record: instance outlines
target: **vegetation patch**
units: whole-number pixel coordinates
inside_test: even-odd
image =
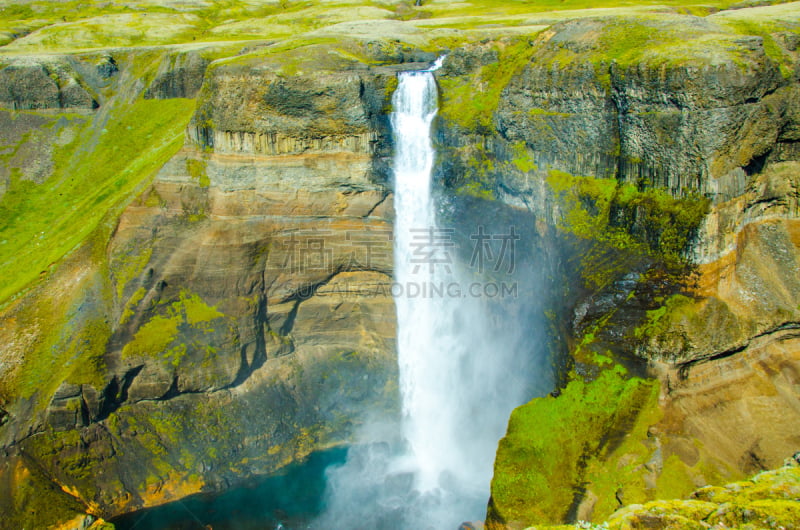
[[[119,253],[113,261],[111,268],[117,290],[117,300],[123,299],[124,290],[128,283],[140,274],[149,261],[152,255],[152,246],[136,246],[125,252]]]
[[[4,380],[2,390],[8,394],[30,399],[36,396],[38,409],[43,409],[62,382],[93,385],[98,390],[104,386],[106,369],[104,357],[111,334],[111,326],[107,318],[110,311],[111,294],[98,275],[91,275],[77,282],[73,292],[65,296],[61,293],[41,294],[35,306],[30,306],[16,314],[19,326],[34,337],[34,341],[24,353],[23,361],[16,371],[11,372],[12,376]],[[86,252],[80,257],[86,259]]]
[[[207,173],[205,160],[190,159],[186,160],[187,171],[191,177],[197,181],[201,188],[207,188],[210,184],[210,179]]]
[[[581,495],[588,468],[614,446],[614,437],[625,435],[624,427],[637,418],[645,407],[651,408],[658,403],[652,398],[657,395],[658,385],[655,381],[627,377],[624,369],[618,366],[601,372],[596,380],[587,383],[578,377],[567,385],[558,397],[537,398],[515,410],[510,418],[507,436],[500,441],[492,486],[493,503],[489,510],[506,522],[517,521],[525,524],[540,523],[557,523],[566,519],[570,508]]]
[[[89,236],[110,211],[119,211],[141,188],[142,183],[154,174],[183,144],[183,132],[194,108],[194,101],[185,99],[141,100],[128,104],[120,100],[110,112],[104,127],[93,128],[94,123],[78,125],[72,143],[53,149],[53,174],[41,185],[12,175],[8,190],[0,200],[0,269],[5,281],[0,286],[0,305],[38,277]]]
[[[447,121],[457,124],[464,129],[482,134],[490,134],[493,130],[493,115],[498,106],[503,89],[507,86],[511,79],[527,65],[535,51],[528,37],[496,42],[493,46],[497,53],[497,60],[479,68],[476,72],[457,77],[443,77],[439,79],[442,100],[439,113]]]
[[[731,18],[727,19],[723,19],[725,24],[739,34],[756,36],[761,37],[765,54],[778,65],[782,75],[785,79],[790,79],[794,72],[794,62],[792,56],[780,46],[773,35],[776,32],[787,28],[774,23],[760,23],[754,20],[740,19]],[[797,28],[795,27],[793,32],[797,33]]]
[[[653,310],[647,311],[645,322],[635,329],[635,337],[641,339],[660,334],[672,328],[671,323],[683,314],[694,314],[697,310],[694,300],[686,296],[679,294],[675,294],[670,297],[659,307]]]
[[[548,177],[548,183],[563,211],[559,228],[574,239],[581,249],[577,254],[580,260],[579,271],[589,289],[601,289],[631,270],[630,264],[647,260],[654,274],[665,274],[677,280],[685,277],[690,265],[686,252],[710,206],[710,200],[688,190],[681,198],[673,197],[667,190],[654,188],[641,189],[633,185],[612,179],[589,177],[576,177],[560,171],[551,170]]]
[[[800,505],[795,499],[800,490],[800,467],[794,462],[779,469],[763,472],[746,481],[732,483],[722,487],[706,487],[695,491],[688,500],[653,501],[642,505],[633,505],[619,511],[610,518],[607,525],[610,529],[640,527],[647,520],[649,527],[668,528],[707,528],[711,526],[729,528],[790,528],[795,526],[800,519]]]
[[[9,469],[8,494],[3,487],[3,493],[13,499],[13,503],[8,503],[15,508],[3,514],[3,525],[8,528],[47,528],[57,521],[65,521],[85,512],[86,508],[82,504],[59,488],[47,474],[37,466],[26,465],[25,461],[20,458],[7,459]]]
[[[461,147],[453,148],[441,148],[452,165],[448,170],[446,185],[459,195],[464,195],[480,199],[492,200],[497,198],[497,184],[500,176],[511,171],[527,173],[538,169],[524,142],[518,142],[510,146],[509,155],[510,160],[499,158],[480,142],[476,141]]]
[[[132,341],[123,348],[123,357],[136,356],[145,356],[163,358],[171,362],[176,368],[187,351],[187,344],[175,342],[183,325],[198,330],[205,334],[214,332],[210,322],[226,316],[222,313],[204,303],[197,295],[182,291],[180,299],[166,307],[162,314],[155,315],[137,331]]]

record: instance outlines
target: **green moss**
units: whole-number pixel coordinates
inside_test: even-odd
[[[786,466],[778,469],[762,472],[754,476],[751,480],[729,484],[724,487],[714,486],[708,486],[694,492],[693,497],[718,504],[731,503],[745,504],[750,502],[774,499],[792,499],[800,496],[800,468]]]
[[[579,64],[594,64],[596,78],[606,90],[610,90],[612,81],[609,68],[612,63],[617,65],[616,74],[624,77],[627,68],[639,64],[647,64],[650,68],[684,66],[691,64],[705,67],[727,61],[745,70],[751,69],[759,56],[741,42],[740,35],[755,35],[763,37],[765,53],[778,64],[784,76],[791,77],[793,65],[790,55],[782,50],[771,34],[780,31],[797,31],[791,26],[755,9],[747,9],[740,15],[713,17],[715,22],[720,24],[714,29],[696,24],[690,18],[643,12],[620,12],[601,21],[602,28],[584,37],[587,45],[578,50],[569,46],[545,46],[537,56],[538,65],[556,68],[566,68]],[[679,12],[688,10],[682,7]]]
[[[183,291],[179,299],[163,309],[162,313],[154,316],[137,331],[133,339],[123,349],[122,353],[123,357],[143,356],[156,357],[167,359],[174,367],[178,366],[183,358],[187,353],[187,344],[176,343],[183,325],[209,334],[214,331],[210,326],[210,322],[226,316],[222,313],[204,303],[197,295]]]
[[[459,161],[459,168],[452,172],[452,177],[448,184],[453,188],[457,194],[466,195],[484,199],[495,199],[494,187],[496,167],[496,161],[490,152],[483,145],[473,144],[457,148],[452,150],[451,157]]]
[[[687,496],[693,491],[694,485],[685,465],[676,455],[670,455],[664,462],[662,470],[657,480],[656,487],[656,496],[663,499],[670,498],[678,498]]]
[[[664,304],[656,309],[647,311],[645,322],[636,328],[634,332],[636,338],[640,339],[659,334],[671,328],[671,323],[681,318],[687,311],[691,313],[694,308],[694,300],[683,295],[677,294],[668,298]]]
[[[197,181],[202,188],[207,188],[211,183],[206,171],[206,163],[204,160],[188,159],[186,161],[188,174]]]
[[[14,508],[3,514],[3,526],[9,528],[49,528],[61,522],[69,520],[85,512],[85,507],[75,499],[63,491],[37,466],[27,467],[21,460],[17,460],[13,468],[9,467],[14,460],[8,459],[9,469],[8,473],[10,490],[8,494],[13,496],[13,500],[7,505]]]
[[[179,305],[182,305],[186,318],[187,323],[191,326],[198,326],[218,318],[224,317],[224,313],[219,312],[216,308],[209,306],[196,294],[188,295],[184,293],[180,302],[173,303],[173,308],[177,309]]]
[[[172,314],[166,316],[156,315],[137,331],[132,341],[125,346],[123,350],[123,357],[136,356],[152,356],[169,355],[174,352],[167,347],[177,338],[179,326],[181,321],[178,315]]]
[[[784,78],[790,79],[794,72],[794,61],[791,55],[780,47],[772,35],[773,32],[787,28],[780,27],[773,23],[766,23],[762,21],[741,19],[727,19],[723,22],[739,34],[757,36],[762,38],[764,51],[768,58],[778,65],[780,71]],[[792,28],[796,32],[796,28]]]
[[[138,411],[137,415],[131,414],[135,411],[126,408],[120,410],[115,413],[116,418],[113,423],[118,429],[111,432],[116,436],[120,436],[124,433],[135,432],[135,442],[138,448],[131,448],[134,454],[140,453],[139,463],[140,467],[131,475],[139,480],[137,487],[143,491],[149,486],[159,481],[160,477],[165,477],[176,468],[176,463],[170,450],[170,442],[174,441],[178,428],[174,422],[180,420],[180,415],[166,413],[160,408],[155,407],[146,411]]]
[[[459,147],[450,149],[446,156],[455,162],[448,176],[447,186],[453,189],[455,193],[486,200],[496,200],[498,176],[511,172],[518,173],[527,173],[538,169],[533,158],[523,141],[511,145],[509,150],[510,160],[499,159],[479,141]]]
[[[585,485],[598,497],[591,517],[596,521],[602,521],[618,508],[617,496],[623,498],[626,503],[640,503],[653,499],[652,492],[648,491],[644,476],[643,467],[652,456],[654,448],[648,436],[649,427],[661,420],[661,411],[658,406],[659,388],[658,384],[653,384],[637,415],[628,432],[619,432],[616,446],[607,454],[594,459],[587,465],[585,476]]]
[[[558,112],[550,111],[545,109],[534,107],[528,111],[529,116],[534,117],[548,116],[549,117],[571,117],[573,114]]]
[[[717,507],[713,504],[696,501],[657,501],[646,504],[644,508],[640,506],[632,506],[617,513],[607,526],[612,529],[629,528],[640,528],[655,525],[664,530],[701,530],[709,527],[699,522]]]
[[[684,197],[676,198],[664,189],[638,189],[634,186],[611,179],[588,177],[577,177],[554,170],[549,173],[547,181],[562,209],[562,216],[559,225],[560,230],[576,238],[579,244],[580,274],[589,288],[598,289],[607,285],[632,269],[632,265],[644,260],[655,263],[655,269],[677,278],[685,276],[689,261],[685,254],[709,208],[709,200],[692,192],[686,192]]]
[[[218,401],[201,398],[191,400],[191,405],[178,411],[171,407],[164,407],[155,402],[135,407],[122,407],[106,419],[106,426],[115,438],[126,438],[124,443],[131,451],[130,457],[140,465],[130,471],[132,478],[138,481],[138,487],[142,489],[157,483],[164,477],[177,475],[193,481],[197,479],[198,469],[202,463],[209,467],[216,467],[240,457],[218,450],[219,439],[234,439],[241,435],[240,416],[230,414],[232,409],[222,406]],[[132,439],[130,433],[136,433]]]
[[[144,287],[140,287],[131,297],[126,304],[120,319],[120,324],[125,324],[133,315],[135,309],[144,297],[147,291]]]
[[[111,292],[102,281],[101,273],[78,279],[71,293],[39,293],[36,304],[26,306],[14,316],[23,328],[32,330],[33,339],[19,368],[13,372],[14,377],[3,380],[4,390],[25,398],[35,398],[36,408],[41,410],[48,404],[51,397],[61,383],[89,384],[100,390],[105,384],[106,368],[104,358],[108,341],[111,336],[111,326],[106,316],[110,311]],[[81,258],[91,262],[96,261],[85,248],[81,253]],[[93,240],[90,245],[104,246]]]
[[[795,499],[769,499],[742,504],[732,503],[723,513],[716,513],[707,520],[712,524],[722,524],[730,528],[742,525],[755,523],[763,528],[790,528],[800,522],[800,503]]]
[[[194,101],[175,99],[171,100],[138,100],[130,104],[120,101],[109,113],[105,128],[92,129],[87,125],[78,125],[74,141],[69,145],[56,147],[53,154],[54,172],[42,185],[12,177],[8,192],[0,200],[0,239],[7,242],[0,246],[0,270],[5,280],[0,287],[0,303],[4,302],[36,279],[88,237],[111,210],[118,212],[141,189],[141,185],[179,149],[183,142],[183,132],[194,106]]]
[[[512,145],[512,157],[511,163],[519,172],[527,173],[538,169],[531,154],[527,149],[525,142],[518,142]]]
[[[509,422],[508,432],[499,445],[492,484],[493,510],[504,520],[525,523],[556,523],[564,519],[575,498],[577,489],[584,483],[588,466],[612,447],[609,443],[615,435],[624,435],[620,428],[636,418],[646,404],[651,404],[657,383],[636,378],[627,379],[621,366],[601,372],[596,380],[589,382],[578,379],[571,381],[557,398],[552,397],[538,398],[514,411]]]
[[[104,357],[107,345],[112,333],[109,325],[106,319],[88,321],[75,338],[68,344],[66,356],[69,360],[64,368],[67,374],[66,381],[72,384],[89,384],[100,390],[105,384],[106,365]]]
[[[135,245],[125,252],[119,253],[112,262],[112,273],[116,287],[118,301],[123,298],[125,288],[130,281],[138,277],[149,261],[152,255],[152,246]]]
[[[800,504],[796,501],[797,488],[800,483],[800,469],[796,466],[788,466],[757,475],[750,481],[739,482],[720,487],[705,487],[694,492],[691,500],[664,500],[649,502],[643,505],[632,505],[618,511],[610,518],[607,526],[611,529],[654,527],[668,529],[721,527],[730,528],[791,528],[800,522]],[[772,485],[772,490],[758,492],[759,500],[752,500],[754,490],[758,488],[762,477],[766,474],[774,476],[766,480]]]
[[[526,38],[497,43],[496,48],[498,55],[497,61],[484,66],[475,73],[461,77],[444,77],[439,80],[442,101],[439,113],[447,120],[457,124],[467,130],[482,133],[491,133],[493,115],[499,103],[502,91],[514,76],[527,65],[535,50]]]
[[[392,106],[392,98],[395,91],[398,85],[398,78],[395,76],[391,76],[387,78],[387,79],[384,91],[384,104],[383,111],[385,114],[389,114],[393,111]]]
[[[599,40],[600,50],[593,52],[593,56],[597,62],[609,62],[613,60],[619,63],[628,63],[637,58],[652,43],[662,41],[669,38],[666,33],[639,21],[627,19],[613,21],[605,27]]]

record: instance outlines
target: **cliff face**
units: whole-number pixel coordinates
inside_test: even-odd
[[[495,116],[499,136],[509,142],[525,141],[540,169],[549,167],[577,175],[593,175],[666,188],[677,194],[689,188],[722,200],[743,194],[748,176],[758,172],[768,162],[797,159],[797,85],[781,75],[780,67],[765,54],[762,38],[744,35],[724,42],[731,47],[719,56],[706,57],[698,53],[681,58],[674,44],[660,56],[634,61],[625,57],[593,64],[592,55],[602,53],[602,36],[614,32],[623,21],[577,21],[555,26],[541,34],[533,44],[536,50],[529,64],[505,89]],[[691,38],[697,32],[715,33],[720,26],[706,19],[672,21]],[[630,32],[649,31],[657,41],[669,22],[631,21]],[[709,43],[707,54],[712,55],[715,44]]]
[[[542,32],[523,55],[525,62],[500,93],[487,129],[472,132],[472,151],[462,143],[455,151],[492,160],[487,172],[471,174],[477,185],[509,203],[525,207],[552,222],[566,237],[567,263],[578,261],[567,274],[576,288],[566,310],[574,364],[561,396],[537,399],[515,412],[498,452],[488,521],[493,529],[580,519],[601,521],[621,505],[688,493],[687,484],[703,485],[778,465],[796,447],[798,365],[797,336],[800,308],[797,224],[796,61],[793,35],[776,31],[760,36],[714,36],[731,47],[717,49],[707,35],[701,52],[694,48],[694,32],[719,33],[721,18],[678,20],[682,42],[664,34],[656,21],[639,22],[661,46],[621,53],[610,39],[616,23],[610,20],[568,22]],[[658,186],[687,202],[696,191],[711,199],[706,213],[691,223],[645,190]],[[621,362],[630,374],[658,380],[656,398],[647,398],[649,389],[604,373],[606,363]],[[680,235],[682,223],[689,233],[677,262],[664,252],[677,233],[658,224],[666,216]],[[446,71],[445,75],[484,78],[480,60],[477,69]],[[566,177],[559,172],[615,179],[620,183],[605,188],[602,180]],[[685,202],[677,209],[689,213],[696,203]]]
[[[385,183],[385,158],[390,153],[385,86],[393,70],[370,70],[356,62],[359,71],[321,69],[309,75],[281,76],[262,65],[221,65],[207,72],[183,145],[158,171],[152,183],[123,211],[106,244],[102,234],[72,256],[30,294],[4,309],[3,469],[4,527],[50,524],[81,512],[106,517],[198,492],[217,489],[276,470],[315,451],[345,442],[367,412],[394,417],[397,404],[394,309],[390,293],[392,201]],[[197,69],[203,60],[168,56],[153,65],[150,86],[137,85],[133,90],[153,100],[195,96],[199,88]],[[24,381],[38,379],[38,385],[18,397]]]
[[[646,186],[665,188],[677,196],[691,189],[723,202],[744,193],[751,178],[768,164],[797,159],[798,123],[796,74],[789,69],[795,60],[796,36],[787,31],[764,32],[764,36],[732,32],[725,17],[662,17],[640,18],[617,17],[570,21],[552,26],[527,42],[512,41],[488,44],[452,51],[440,76],[445,87],[470,80],[478,86],[474,99],[486,99],[486,110],[470,111],[469,100],[456,89],[445,92],[443,114],[452,125],[450,144],[463,146],[475,134],[499,160],[520,158],[519,147],[534,166],[524,170],[511,166],[493,175],[496,191],[507,203],[535,205],[534,210],[543,214],[546,189],[536,187],[549,170],[621,180]],[[506,72],[493,68],[491,62],[507,62]],[[461,118],[467,112],[474,122]]]

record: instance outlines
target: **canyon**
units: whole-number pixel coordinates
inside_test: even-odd
[[[12,39],[0,49],[0,261],[5,279],[0,290],[0,507],[2,528],[101,528],[104,520],[199,493],[226,491],[331,448],[348,446],[371,417],[400,418],[392,236],[394,217],[392,98],[400,71],[427,69],[438,56],[447,55],[436,76],[441,107],[433,123],[434,179],[448,221],[467,232],[488,218],[521,229],[519,266],[535,271],[537,282],[521,290],[521,300],[490,313],[541,330],[530,370],[548,382],[512,413],[497,452],[485,525],[495,529],[606,520],[621,507],[680,497],[779,466],[800,447],[800,108],[798,53],[800,9],[794,2],[692,14],[676,9],[535,13],[514,24],[503,18],[443,23],[433,1],[431,19],[396,20],[367,7],[298,36],[223,40],[223,31],[204,41],[68,47],[79,22],[60,22]]]

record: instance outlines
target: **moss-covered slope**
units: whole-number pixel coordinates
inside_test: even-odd
[[[659,528],[667,530],[714,528],[793,528],[800,522],[800,505],[797,500],[800,493],[800,468],[796,457],[786,459],[787,463],[780,468],[759,473],[746,480],[717,487],[704,487],[693,491],[687,500],[673,499],[628,505],[612,514],[607,521],[600,523],[581,522],[575,525],[560,525],[556,526],[538,525],[531,526],[529,530],[564,529],[582,528],[587,529],[618,529]]]

